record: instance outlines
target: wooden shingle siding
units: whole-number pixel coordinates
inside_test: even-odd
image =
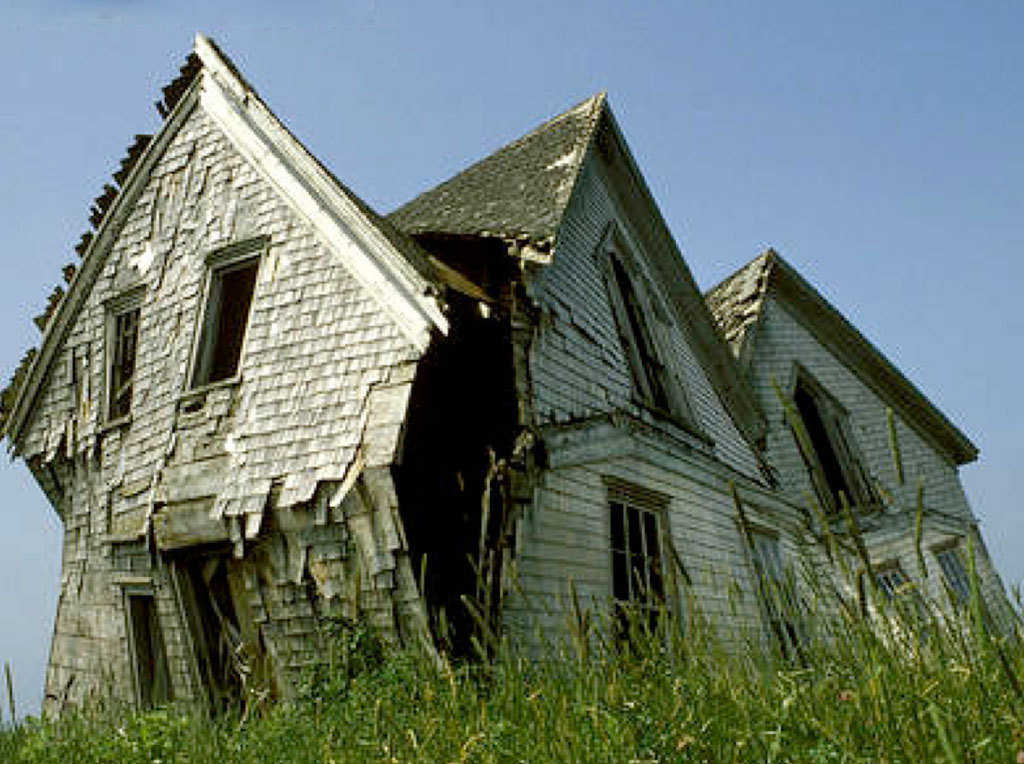
[[[768,432],[766,458],[775,469],[781,488],[794,502],[801,503],[813,492],[808,473],[789,428],[784,423],[784,412],[771,383],[773,378],[787,391],[792,380],[793,362],[798,360],[849,413],[850,432],[856,441],[870,479],[881,485],[906,512],[888,509],[866,525],[869,551],[874,562],[896,560],[927,596],[944,605],[946,601],[941,571],[930,547],[971,532],[975,521],[960,481],[957,465],[940,453],[897,415],[895,421],[905,476],[904,486],[898,484],[886,423],[886,405],[855,373],[840,361],[774,297],[768,298],[751,338],[753,354],[749,362],[749,379],[771,425]],[[1005,591],[979,537],[975,541],[979,577],[986,602],[1002,617],[1006,606]],[[925,510],[922,547],[929,575],[926,581],[921,580],[912,525],[919,481],[923,485]]]
[[[64,571],[47,683],[49,708],[78,703],[91,688],[108,689],[130,701],[126,638],[118,574],[149,576],[164,637],[175,698],[193,697],[197,691],[177,605],[163,566],[151,569],[149,555],[124,556],[124,542],[110,543],[108,533],[134,525],[141,532],[152,499],[173,500],[174,485],[160,482],[163,468],[227,454],[217,493],[208,500],[208,509],[229,516],[263,512],[273,480],[281,485],[279,505],[308,501],[319,484],[344,479],[370,420],[368,402],[371,389],[391,384],[408,389],[418,352],[373,299],[233,147],[197,106],[167,148],[113,243],[107,262],[50,370],[19,446],[26,459],[55,463],[71,458],[63,502],[66,507]],[[238,386],[215,387],[198,396],[189,392],[188,381],[195,336],[204,307],[205,256],[220,246],[256,236],[269,237],[256,285]],[[106,300],[144,283],[135,383],[129,424],[104,429]],[[88,353],[89,399],[75,412],[69,370],[71,348]],[[302,664],[295,639],[274,644],[287,666]],[[396,422],[375,424],[381,453],[398,437]],[[268,625],[266,638],[273,643],[277,632],[310,631],[310,624],[298,621],[288,626]],[[268,593],[271,622],[280,597]],[[185,411],[192,399],[202,404],[198,413]]]

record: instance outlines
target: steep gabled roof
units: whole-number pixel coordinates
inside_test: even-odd
[[[748,442],[755,445],[763,433],[765,424],[755,398],[739,376],[735,360],[722,341],[690,271],[663,218],[602,91],[585,100],[391,213],[388,218],[408,233],[490,237],[519,241],[526,239],[554,252],[567,210],[588,156],[609,164],[610,181],[637,211],[635,229],[654,259],[654,271],[708,377],[733,420]]]
[[[192,109],[200,102],[237,148],[279,191],[283,197],[323,236],[330,250],[343,260],[354,277],[390,312],[415,345],[425,347],[432,326],[447,331],[447,322],[429,292],[442,281],[426,253],[412,240],[380,216],[339,181],[280,122],[213,41],[197,33],[194,49],[176,79],[163,89],[163,97],[156,105],[165,122],[155,137],[137,136],[115,177],[119,187],[108,185],[94,204],[89,218],[97,233],[88,232],[76,248],[83,260],[81,269],[72,269],[67,294],[52,294],[46,314],[38,321],[44,332],[39,353],[24,360],[10,387],[0,397],[0,427],[13,443],[26,422],[36,396],[59,347],[89,293],[124,220],[124,215],[144,188],[153,165]],[[351,246],[353,239],[364,246]]]
[[[711,312],[737,357],[750,359],[747,344],[756,341],[756,332],[752,331],[762,314],[769,297],[776,297],[798,321],[899,415],[905,422],[956,463],[963,464],[977,459],[978,449],[948,418],[827,300],[773,249],[768,249],[708,292],[706,300]]]
[[[551,241],[555,236],[576,181],[583,158],[607,98],[601,92],[576,105],[432,189],[421,194],[387,216],[409,234],[437,233]]]

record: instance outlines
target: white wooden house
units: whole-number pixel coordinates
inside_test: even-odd
[[[734,347],[723,338],[644,182],[603,94],[592,97],[387,216],[379,216],[325,169],[287,130],[212,41],[198,35],[193,53],[158,105],[165,122],[156,136],[139,136],[92,211],[94,229],[77,248],[82,258],[40,318],[42,346],[27,356],[1,401],[5,433],[64,522],[63,572],[46,685],[46,709],[57,712],[99,692],[147,706],[173,699],[203,699],[220,706],[255,681],[286,697],[303,668],[316,660],[323,619],[365,617],[390,640],[459,649],[471,627],[461,596],[477,598],[492,623],[527,641],[536,627],[562,628],[561,608],[570,579],[586,605],[612,613],[614,602],[677,608],[684,585],[707,614],[736,634],[765,631],[755,571],[780,571],[802,546],[817,556],[799,490],[809,473],[783,428],[765,380],[774,375],[798,391],[804,378],[818,407],[848,413],[864,483],[888,478],[870,410],[896,409],[909,471],[928,480],[928,539],[939,555],[974,527],[955,472],[974,447],[876,353],[845,354],[821,338],[845,323],[826,303],[824,336],[809,330],[766,285],[740,341],[734,325],[736,277],[711,295],[711,306]],[[877,554],[911,572],[905,526],[869,528]],[[777,257],[752,267],[791,273]],[[998,597],[998,581],[988,566],[986,596]],[[740,524],[732,485],[748,517]]]

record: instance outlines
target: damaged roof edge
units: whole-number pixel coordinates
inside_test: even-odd
[[[46,327],[40,346],[21,389],[17,396],[3,434],[9,439],[12,448],[16,449],[16,443],[54,356],[106,261],[97,254],[108,250],[113,238],[119,231],[120,213],[122,209],[134,202],[144,185],[141,180],[147,178],[154,163],[196,104],[199,78],[197,77],[178,101],[159,132],[147,145],[132,168],[120,191],[109,207],[95,235],[90,241],[82,257],[82,264],[75,275],[64,298]]]

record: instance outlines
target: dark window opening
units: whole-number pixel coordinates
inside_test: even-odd
[[[211,277],[205,317],[199,346],[196,370],[193,381],[195,387],[232,378],[237,374],[259,265],[259,257],[255,257],[214,270]]]
[[[659,609],[665,602],[658,515],[654,512],[612,500],[609,505],[610,515],[612,565],[612,591],[622,625],[629,613],[640,614],[645,617],[650,628],[656,626]]]
[[[131,642],[134,652],[139,703],[142,708],[146,709],[165,704],[173,699],[165,650],[153,596],[147,595],[128,594],[127,599],[128,618],[131,631]]]
[[[831,495],[828,504],[833,509],[841,508],[840,492],[852,503],[856,501],[856,497],[852,495],[835,449],[830,439],[824,420],[814,397],[803,385],[798,383],[793,400],[802,419]]]
[[[140,312],[139,307],[116,314],[113,318],[110,358],[108,408],[108,420],[115,420],[127,416],[130,412],[133,388],[138,337]]]
[[[801,610],[800,599],[795,589],[796,582],[788,575],[783,565],[778,537],[762,532],[752,532],[751,539],[753,560],[759,596],[767,616],[769,628],[777,643],[784,658],[801,657],[801,648],[806,640],[800,621]]]
[[[636,385],[654,407],[666,411],[671,411],[671,406],[666,377],[668,372],[656,353],[654,341],[645,317],[643,307],[623,266],[617,257],[612,256],[611,261],[616,287],[622,300],[625,322],[629,325],[621,328],[625,340],[631,347],[626,351],[636,356],[631,361]]]

